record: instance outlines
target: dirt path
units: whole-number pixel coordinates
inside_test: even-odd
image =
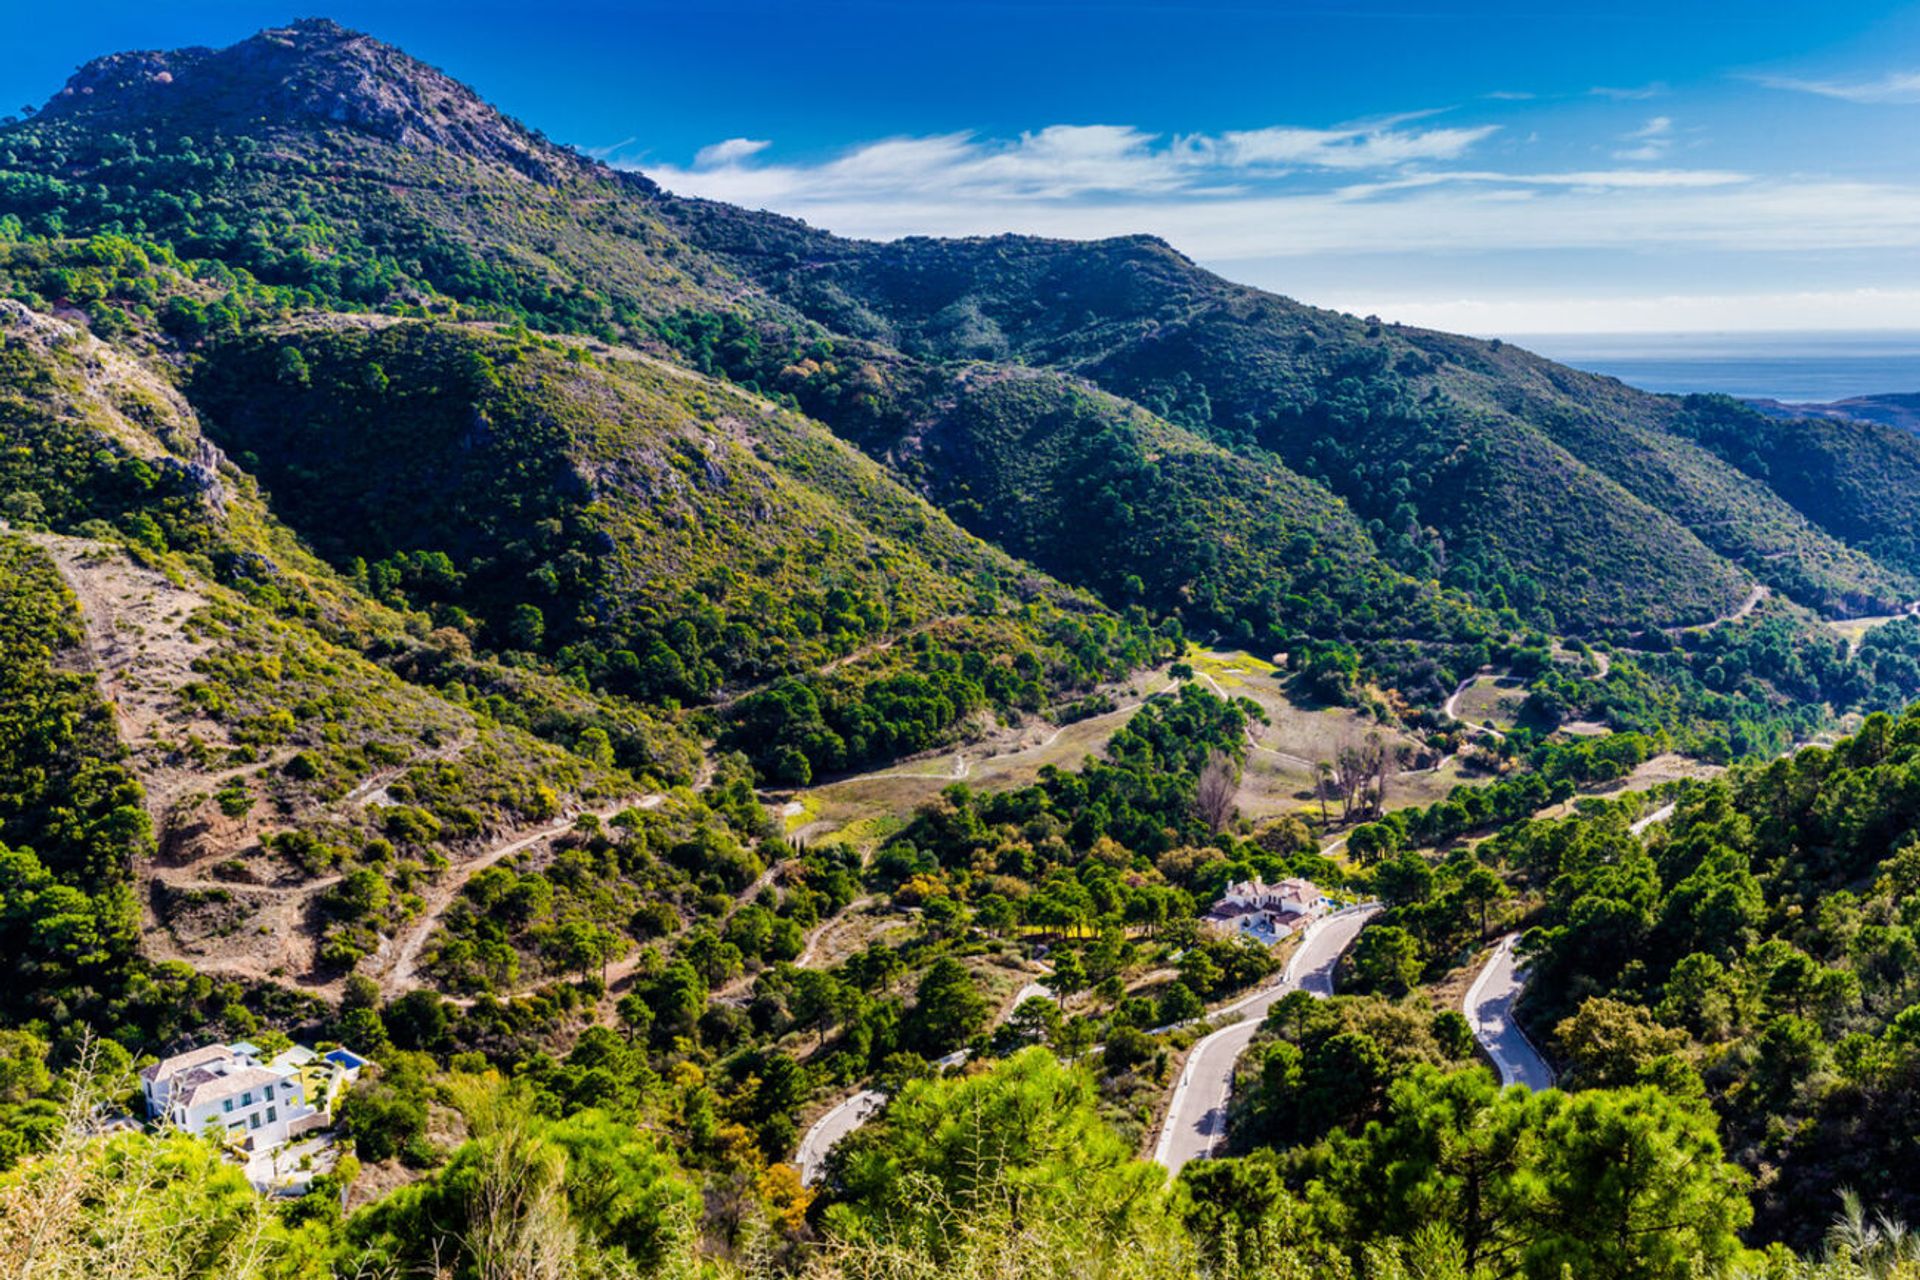
[[[464,753],[477,739],[477,731],[470,725],[462,727],[451,741],[416,753],[401,764],[378,770],[359,783],[337,802],[338,807],[362,807],[375,803],[387,803],[386,789],[389,784],[419,765],[448,760]]]
[[[1736,610],[1705,623],[1686,627],[1669,627],[1664,630],[1671,635],[1678,635],[1690,632],[1703,632],[1746,619],[1771,593],[1770,588],[1762,584],[1756,584],[1742,603]]]
[[[388,999],[420,986],[417,962],[421,951],[450,904],[473,876],[509,856],[572,830],[581,814],[575,812],[547,826],[513,837],[454,868],[423,895],[426,906],[420,917],[392,940],[394,958],[380,984]],[[630,808],[654,808],[665,799],[658,793],[633,801],[625,801],[588,812],[603,822]]]
[[[847,923],[854,914],[873,904],[877,899],[872,896],[863,896],[852,901],[844,909],[818,924],[808,935],[802,951],[794,962],[797,968],[813,967],[824,938],[837,927]]]
[[[1467,732],[1487,735],[1495,739],[1504,739],[1506,735],[1501,731],[1490,726],[1470,723],[1460,719],[1458,712],[1458,702],[1465,692],[1484,678],[1492,674],[1491,669],[1487,668],[1475,673],[1459,684],[1443,705],[1442,710],[1447,717],[1458,721]]]
[[[462,1009],[470,1009],[488,997],[503,1003],[535,996],[559,979],[551,976],[518,990],[489,997],[443,995],[442,999],[449,1004]],[[603,968],[602,977],[606,992],[610,994],[630,977],[639,966],[646,950],[645,946],[635,946],[627,955]]]

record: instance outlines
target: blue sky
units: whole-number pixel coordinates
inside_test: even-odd
[[[611,162],[646,170],[672,189],[780,210],[850,235],[971,234],[1010,230],[1071,237],[1152,231],[1226,275],[1327,306],[1480,333],[1781,328],[1920,328],[1920,4],[1646,2],[1201,4],[873,0],[867,3],[409,3],[343,1],[323,10],[450,71],[526,122]],[[250,2],[155,4],[99,0],[37,9],[0,63],[0,103],[41,102],[84,58],[114,49],[226,43],[300,13]]]

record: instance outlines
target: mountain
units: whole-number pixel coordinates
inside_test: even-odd
[[[1920,623],[1895,615],[1920,593],[1920,439],[1892,424],[1647,394],[1504,345],[1344,316],[1222,280],[1155,238],[850,241],[781,217],[682,198],[553,143],[390,45],[315,19],[216,49],[121,54],[88,63],[44,109],[0,128],[0,1251],[68,1273],[201,1275],[560,1274],[1727,1274],[1776,1240],[1814,1248],[1841,1185],[1908,1212],[1898,1153],[1914,1149],[1920,712],[1881,715],[1920,695]],[[313,1160],[250,1160],[317,1193],[295,1204],[249,1195],[204,1134],[94,1133],[90,1086],[193,1045],[342,1044],[369,1061]],[[1280,998],[1281,957],[1204,923],[1230,885],[1303,879],[1355,911],[1333,999]],[[1141,1160],[1199,1018],[1249,1000],[1275,1008],[1228,1073],[1223,1150],[1167,1179]],[[1529,991],[1517,1007],[1567,1089],[1499,1089],[1455,1004],[1524,932]],[[1485,1151],[1504,1144],[1465,1197],[1434,1153]],[[1854,1274],[1836,1245],[1818,1265],[1766,1252],[1769,1275]],[[836,1125],[865,1122],[827,1161],[797,1158]]]
[[[1858,612],[1914,594],[1913,564],[1880,563],[1848,544],[1859,526],[1811,494],[1781,490],[1702,445],[1681,400],[1638,392],[1502,345],[1341,316],[1223,281],[1151,237],[1086,244],[1008,236],[958,242],[910,238],[884,245],[847,241],[788,220],[693,200],[668,204],[684,233],[819,323],[926,359],[1006,359],[1073,372],[1243,454],[1264,454],[1320,481],[1366,519],[1390,562],[1491,600],[1493,591],[1574,631],[1713,617],[1743,595],[1742,578],[1756,578],[1822,612]],[[1901,493],[1920,483],[1918,453],[1876,463]]]
[[[1043,366],[1139,404],[1187,457],[1222,448],[1248,460],[1232,472],[1293,496],[1265,513],[1265,546],[1367,540],[1365,580],[1420,598],[1436,581],[1471,603],[1579,634],[1624,636],[1632,627],[1697,623],[1734,611],[1754,578],[1823,613],[1881,613],[1920,593],[1913,566],[1860,553],[1857,520],[1772,487],[1676,429],[1680,405],[1487,343],[1369,324],[1226,283],[1148,238],[1082,245],[1017,238],[860,244],[770,216],[681,199],[559,147],[493,111],[469,90],[380,43],[319,20],[264,33],[226,50],[116,56],[86,66],[40,115],[7,130],[3,188],[20,217],[76,229],[137,226],[193,261],[219,263],[277,306],[364,307],[512,321],[647,345],[790,400],[901,472],[966,522],[978,476],[936,474],[918,443],[937,419],[942,456],[960,466],[951,409],[997,378],[959,378],[963,364]],[[1181,610],[1191,625],[1281,645],[1302,634],[1365,637],[1366,623],[1333,625],[1290,580],[1301,566],[1254,554],[1256,586],[1166,538],[1151,539],[1152,608]],[[1050,545],[1028,530],[1016,549],[1081,585],[1107,591],[1130,574],[1092,564],[1056,518]],[[1164,467],[1133,478],[1128,510],[1203,511],[1218,496]],[[232,291],[212,311],[169,300],[164,318],[176,335],[196,340],[224,326]],[[1353,573],[1320,593],[1351,604]],[[1903,457],[1896,484],[1920,478]]]
[[[129,544],[182,593],[174,622],[219,612],[232,654],[222,680],[171,677],[182,725],[217,707],[224,747],[133,756],[167,848],[200,870],[296,848],[343,851],[245,875],[310,888],[376,838],[367,816],[330,809],[383,773],[447,762],[393,760],[401,739],[490,754],[478,772],[422,809],[474,859],[549,814],[712,774],[713,752],[743,751],[763,781],[796,783],[940,746],[995,720],[1064,712],[1101,684],[1172,656],[1183,630],[1291,657],[1313,690],[1427,723],[1463,675],[1557,636],[1637,646],[1639,660],[1610,683],[1559,681],[1544,706],[1756,747],[1832,706],[1886,702],[1905,668],[1890,658],[1862,677],[1814,616],[1889,613],[1920,593],[1920,444],[1886,427],[1831,420],[1773,423],[1731,402],[1646,395],[1503,346],[1342,316],[1223,281],[1154,239],[851,242],[779,217],[680,198],[547,141],[446,76],[371,38],[318,19],[264,32],[229,48],[114,55],[86,65],[40,113],[0,128],[0,286],[7,293],[5,510],[34,536]],[[432,903],[308,930],[335,958],[396,948],[407,915]],[[1760,583],[1782,598],[1741,629],[1685,632],[1751,608]],[[263,672],[308,676],[305,694],[267,701]],[[533,780],[533,792],[498,790],[492,771],[510,759]],[[246,814],[271,797],[272,821],[216,821],[219,795]],[[405,896],[422,873],[385,864],[371,869]],[[148,886],[152,913],[179,899]]]

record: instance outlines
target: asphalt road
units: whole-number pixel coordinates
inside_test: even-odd
[[[861,1126],[886,1100],[886,1094],[873,1090],[864,1090],[853,1095],[822,1116],[804,1135],[795,1158],[804,1184],[813,1184],[820,1176],[827,1156],[835,1144]]]
[[[863,1125],[887,1100],[886,1093],[869,1089],[854,1094],[820,1117],[804,1134],[797,1150],[794,1162],[800,1170],[803,1184],[810,1185],[818,1181],[828,1155],[837,1143]],[[1036,980],[1027,984],[1018,991],[1007,1010],[1009,1015],[1029,998],[1054,999],[1052,990]],[[966,1061],[969,1053],[963,1049],[937,1060],[934,1065],[943,1068],[958,1065]]]
[[[1513,1018],[1513,1005],[1524,985],[1524,968],[1515,961],[1514,950],[1519,934],[1509,934],[1503,939],[1464,997],[1463,1012],[1477,1039],[1495,1063],[1502,1085],[1522,1084],[1536,1091],[1552,1087],[1553,1072]]]
[[[1154,1157],[1156,1162],[1175,1174],[1190,1160],[1209,1157],[1225,1136],[1227,1108],[1235,1064],[1252,1040],[1269,1008],[1296,987],[1323,998],[1332,994],[1334,966],[1378,906],[1369,906],[1332,915],[1311,926],[1287,967],[1280,982],[1214,1014],[1244,1013],[1244,1019],[1206,1036],[1193,1046],[1174,1092]]]

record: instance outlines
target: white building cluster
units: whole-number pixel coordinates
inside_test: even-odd
[[[1203,923],[1220,932],[1243,934],[1268,943],[1276,942],[1323,914],[1330,903],[1311,881],[1291,877],[1270,886],[1257,878],[1231,884],[1203,919]]]

